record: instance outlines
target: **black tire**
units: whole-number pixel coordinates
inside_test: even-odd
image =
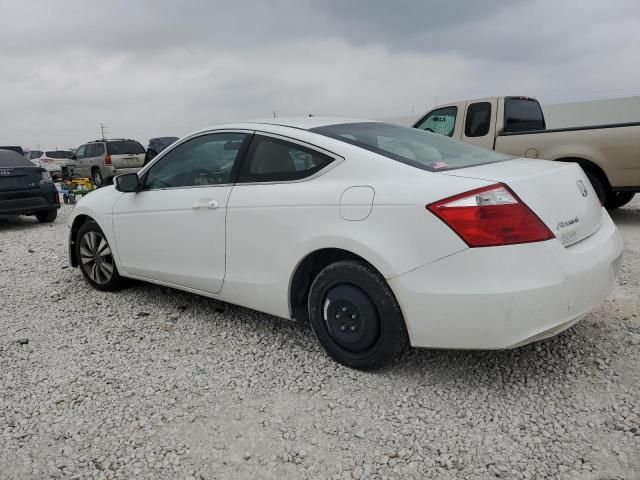
[[[334,360],[348,367],[365,370],[374,370],[387,365],[408,346],[408,336],[402,313],[393,293],[383,277],[369,265],[358,261],[340,261],[325,267],[316,277],[311,285],[308,300],[308,307],[311,326],[322,347]]]
[[[602,179],[600,175],[590,170],[585,170],[585,173],[593,187],[602,205],[606,205],[611,192],[607,182]]]
[[[40,223],[50,223],[54,221],[57,217],[57,209],[50,209],[52,210],[41,211],[36,213],[35,215],[37,219]]]
[[[99,168],[95,167],[94,167],[91,173],[91,179],[94,185],[98,188],[102,186],[104,182],[104,177],[103,179],[102,173]]]
[[[95,222],[89,221],[80,228],[75,239],[75,251],[79,267],[85,279],[90,285],[96,289],[106,291],[113,291],[121,289],[124,285],[124,280],[119,274],[109,245],[105,235]],[[101,244],[104,240],[105,245]]]
[[[635,192],[612,192],[607,196],[607,200],[605,204],[606,208],[611,210],[619,208],[627,204],[632,201],[635,195]]]

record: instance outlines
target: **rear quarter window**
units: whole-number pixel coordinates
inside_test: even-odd
[[[544,130],[546,127],[542,110],[537,100],[525,98],[507,97],[504,102],[504,117],[505,119],[504,132],[518,132],[527,131]]]

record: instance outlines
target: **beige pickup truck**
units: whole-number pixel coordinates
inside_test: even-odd
[[[567,128],[547,129],[541,106],[536,99],[525,97],[495,97],[491,98],[458,102],[440,106],[430,111],[415,123],[413,127],[444,135],[489,149],[516,156],[578,163],[584,170],[603,204],[610,209],[621,207],[631,201],[636,192],[640,192],[640,122],[597,125]]]

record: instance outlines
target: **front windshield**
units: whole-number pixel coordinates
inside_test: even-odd
[[[474,166],[507,160],[512,157],[471,145],[440,135],[416,129],[378,122],[363,122],[331,125],[311,129],[311,131],[349,143],[423,170],[434,171],[443,171]]]

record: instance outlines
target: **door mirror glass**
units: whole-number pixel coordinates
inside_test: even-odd
[[[139,191],[140,187],[140,183],[138,177],[136,173],[131,173],[120,175],[115,177],[114,181],[116,190],[126,193],[129,192],[135,192]]]

